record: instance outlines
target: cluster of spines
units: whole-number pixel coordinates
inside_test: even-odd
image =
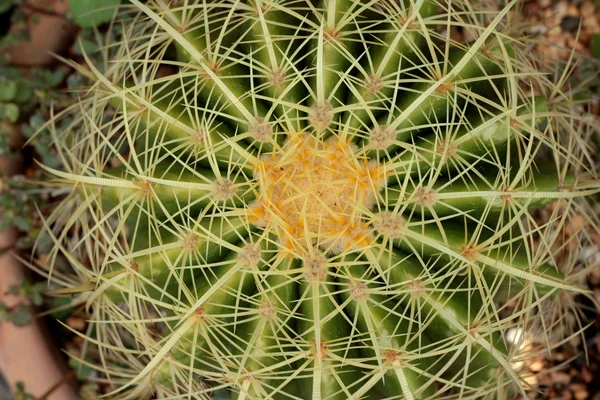
[[[377,387],[388,395],[412,398],[451,395],[493,395],[509,388],[526,389],[510,363],[518,349],[509,348],[501,335],[509,328],[531,329],[527,318],[558,290],[579,292],[551,264],[554,248],[528,211],[557,198],[567,203],[595,191],[572,177],[562,163],[580,170],[584,164],[573,154],[586,152],[550,132],[565,121],[538,97],[522,95],[519,84],[528,66],[512,57],[513,43],[466,46],[457,43],[448,60],[435,60],[449,51],[437,47],[435,26],[450,28],[467,24],[454,9],[435,15],[443,5],[419,2],[402,9],[391,19],[373,3],[339,2],[343,7],[315,7],[309,2],[263,3],[219,2],[177,6],[172,10],[139,5],[152,23],[137,17],[127,32],[135,38],[133,44],[124,39],[116,55],[122,60],[103,73],[90,66],[94,87],[74,110],[81,115],[73,125],[74,135],[60,138],[70,171],[55,173],[74,187],[73,197],[84,199],[78,203],[69,198],[61,214],[72,210],[74,218],[64,222],[63,238],[74,224],[84,233],[70,248],[56,247],[79,266],[85,284],[71,290],[93,305],[96,337],[90,339],[113,364],[141,356],[130,373],[113,365],[104,367],[109,379],[131,389],[129,398],[151,393],[199,396],[226,387],[243,399],[274,395],[307,398],[361,398]],[[285,138],[300,130],[312,132],[317,147],[330,136],[354,139],[349,151],[358,161],[373,160],[388,182],[371,187],[373,201],[356,203],[350,216],[365,226],[365,242],[335,248],[310,240],[290,247],[267,221],[257,222],[248,206],[279,181],[261,182],[261,166],[269,156],[277,161],[286,158]],[[399,49],[378,55],[387,61],[372,75],[360,58],[351,56],[365,34],[376,46],[391,39]],[[546,147],[555,152],[555,173],[538,176],[536,154]],[[507,297],[518,298],[520,318],[500,316],[505,308],[494,302]],[[159,64],[179,67],[174,75],[159,76]],[[165,61],[169,43],[174,44],[180,61]],[[390,25],[379,37],[372,13]],[[83,252],[90,266],[75,261]],[[462,71],[456,67],[465,59],[471,60]],[[276,30],[270,41],[258,38]],[[349,105],[340,96],[346,86]],[[542,238],[542,246],[533,247],[534,238]],[[355,67],[365,82],[352,76]],[[271,210],[272,220],[285,217]],[[489,27],[478,32],[493,37]],[[302,219],[302,205],[293,205]],[[304,56],[292,43],[308,50]],[[106,115],[112,106],[117,116]]]

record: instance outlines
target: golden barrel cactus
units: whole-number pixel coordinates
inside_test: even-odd
[[[85,345],[99,356],[97,368],[113,387],[110,398],[344,399],[504,398],[526,393],[530,386],[521,362],[536,355],[536,347],[522,345],[531,336],[550,349],[579,327],[567,318],[574,294],[585,293],[575,282],[580,250],[588,238],[583,229],[564,240],[564,228],[576,214],[593,223],[586,197],[598,191],[588,125],[564,88],[564,75],[547,73],[548,67],[537,58],[514,13],[515,0],[496,9],[465,1],[409,0],[197,0],[133,2],[114,23],[123,33],[103,45],[104,63],[72,64],[90,81],[75,104],[54,119],[72,119],[65,129],[55,130],[55,144],[64,160],[63,170],[50,170],[69,193],[47,222],[56,244],[49,261],[65,256],[77,272],[77,278],[63,279],[61,293],[73,296],[73,304],[85,304],[91,314]],[[534,211],[551,203],[544,221]],[[454,39],[458,32],[472,40]]]

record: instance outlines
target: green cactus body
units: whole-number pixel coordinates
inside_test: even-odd
[[[139,15],[124,14],[122,40],[108,47],[105,67],[80,68],[93,83],[84,97],[66,113],[74,117],[71,129],[56,134],[56,146],[64,153],[65,171],[52,171],[73,190],[48,223],[58,233],[54,257],[62,253],[78,268],[80,283],[63,289],[88,303],[95,323],[88,340],[103,357],[103,371],[115,386],[111,396],[130,399],[149,398],[314,399],[378,399],[501,398],[508,393],[526,393],[526,382],[514,363],[521,349],[506,339],[507,330],[535,331],[546,324],[541,308],[558,294],[582,292],[570,280],[571,267],[557,268],[555,236],[531,216],[537,208],[554,202],[567,215],[598,187],[593,166],[587,166],[585,141],[578,138],[568,100],[551,101],[557,91],[526,48],[512,38],[505,20],[513,3],[497,11],[475,12],[468,3],[276,0],[156,2],[152,7],[133,0]],[[463,44],[449,38],[454,28],[469,30],[477,41]],[[511,315],[502,304],[506,300],[517,304]],[[70,241],[67,232],[84,232]]]

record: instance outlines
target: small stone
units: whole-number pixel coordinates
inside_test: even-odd
[[[596,27],[597,29],[599,25],[599,24],[598,20],[593,15],[585,17],[584,16],[583,22],[583,26],[586,30],[590,32],[594,32]]]
[[[560,25],[555,25],[557,26],[553,26],[548,32],[548,35],[551,36],[557,36],[561,34],[562,30]],[[554,43],[554,40],[553,41]]]
[[[576,6],[572,4],[567,8],[567,15],[570,16],[580,17],[580,12],[577,6]]]
[[[538,376],[536,375],[525,375],[527,376],[523,376],[523,379],[526,383],[532,387],[535,387],[539,385]]]
[[[570,344],[573,348],[577,348],[580,345],[581,341],[581,336],[577,335],[575,336],[573,336],[569,341],[569,346]]]
[[[463,42],[464,41],[463,34],[456,29],[456,27],[452,27],[450,31],[450,39],[453,41],[459,42]]]
[[[524,16],[531,17],[535,17],[541,5],[534,2],[526,2],[523,7],[522,13]]]
[[[549,27],[543,24],[538,24],[529,28],[529,33],[533,35],[543,35],[548,31]]]
[[[566,42],[566,48],[570,50],[570,49],[575,48],[577,52],[578,51],[582,51],[584,50],[580,40],[577,40],[576,36],[570,35],[566,38],[565,44]]]
[[[593,379],[593,376],[587,367],[584,366],[582,369],[581,374],[582,377],[586,383],[590,383]]]
[[[581,30],[579,37],[579,43],[581,44],[582,48],[586,49],[589,45],[590,34],[585,28]]]
[[[464,40],[467,42],[472,42],[477,39],[476,38],[475,33],[468,29],[465,29],[463,32]]]
[[[67,325],[75,330],[79,331],[83,331],[86,327],[86,323],[84,319],[79,317],[69,317],[66,322],[67,322]]]
[[[553,382],[556,384],[560,384],[565,385],[571,382],[571,377],[566,373],[562,371],[556,371],[551,373],[551,377]]]
[[[542,360],[538,360],[531,364],[530,369],[531,371],[538,372],[542,370],[544,365],[544,364]]]
[[[545,8],[550,6],[552,2],[552,0],[540,0],[538,3],[541,8]]]
[[[579,383],[575,383],[577,384],[573,384],[569,387],[574,394],[574,398],[577,400],[583,400],[588,398],[589,397],[589,393],[585,384]]]
[[[566,47],[563,47],[558,49],[558,57],[561,59],[568,59],[571,53],[571,51],[570,49]],[[576,240],[573,238],[574,239],[570,242],[573,244],[575,244]]]
[[[546,9],[541,12],[540,19],[543,23],[549,26],[553,25],[555,24],[557,20],[555,17],[555,11],[552,9]]]
[[[564,400],[569,400],[573,399],[573,397],[572,392],[566,389],[564,390],[563,390],[561,394],[561,398]]]
[[[538,380],[540,385],[545,386],[550,386],[552,385],[552,381],[550,376],[546,373],[542,373],[537,375]]]
[[[562,16],[566,15],[566,14],[568,7],[568,3],[565,1],[561,1],[556,5],[555,10],[554,10],[558,17],[562,17]]]
[[[596,286],[600,285],[600,268],[595,268],[591,270],[589,276],[590,284],[594,286]]]
[[[572,32],[576,32],[578,29],[580,24],[581,18],[577,16],[576,16],[569,15],[564,17],[561,21],[561,27],[563,31]]]
[[[581,14],[584,18],[585,19],[595,20],[596,5],[591,1],[588,0],[582,3],[580,10]]]

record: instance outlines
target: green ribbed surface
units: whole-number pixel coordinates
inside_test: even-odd
[[[112,396],[122,398],[206,398],[214,394],[239,399],[505,398],[510,393],[524,393],[527,386],[515,363],[524,353],[504,338],[511,328],[533,333],[552,326],[541,310],[558,293],[579,291],[555,266],[556,236],[533,218],[535,208],[558,201],[553,218],[568,215],[580,197],[593,193],[584,143],[576,140],[567,100],[549,101],[555,86],[538,72],[528,49],[510,38],[519,36],[504,27],[510,7],[494,12],[479,12],[462,3],[440,4],[433,2],[259,1],[196,1],[148,6],[135,3],[141,14],[123,13],[125,39],[105,51],[110,62],[86,72],[94,84],[70,113],[76,117],[71,130],[57,134],[57,145],[63,150],[68,168],[56,174],[74,189],[52,221],[65,232],[74,229],[84,232],[55,250],[69,255],[78,268],[82,284],[69,290],[87,301],[93,314],[89,342],[106,360],[102,368],[115,384]],[[470,31],[477,41],[465,44],[449,39],[456,27]]]

